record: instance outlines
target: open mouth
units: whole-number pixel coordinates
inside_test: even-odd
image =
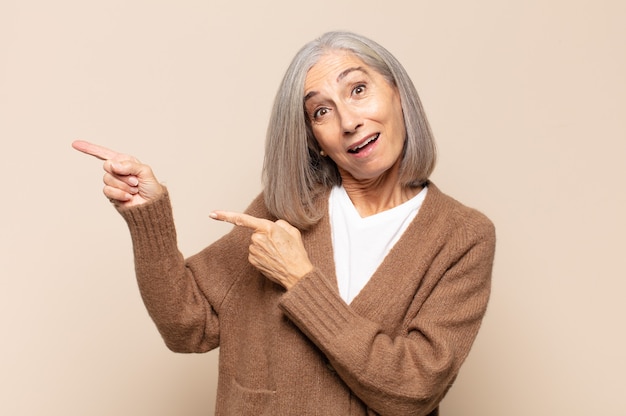
[[[347,150],[349,153],[356,154],[360,152],[367,147],[373,143],[376,142],[379,137],[380,133],[378,133],[356,146]]]

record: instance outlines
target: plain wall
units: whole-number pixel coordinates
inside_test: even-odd
[[[440,157],[433,179],[445,192],[487,214],[497,224],[498,240],[492,301],[476,344],[442,407],[444,416],[625,415],[626,279],[623,263],[626,246],[626,3],[621,0],[437,1],[360,0],[303,3],[287,0],[257,2],[120,0],[1,0],[0,5],[0,138],[1,142],[0,315],[0,415],[212,415],[216,383],[217,351],[201,355],[181,355],[168,352],[144,309],[135,283],[130,239],[124,222],[101,194],[101,163],[71,149],[71,141],[81,138],[132,154],[151,164],[172,195],[181,251],[190,256],[230,229],[207,218],[212,209],[243,210],[259,191],[265,129],[274,93],[290,59],[305,42],[330,29],[357,31],[380,42],[399,58],[414,79],[438,142]]]

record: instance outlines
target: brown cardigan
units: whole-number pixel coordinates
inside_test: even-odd
[[[349,306],[339,295],[335,275],[328,213],[311,229],[301,234],[315,269],[288,291],[268,280],[247,262],[250,230],[237,227],[201,252],[185,260],[177,248],[176,234],[168,195],[143,206],[119,210],[129,225],[133,243],[138,283],[145,305],[168,347],[175,352],[204,352],[220,346],[216,415],[295,415],[388,415],[392,416],[436,414],[438,404],[449,389],[470,349],[487,306],[495,246],[495,229],[485,216],[445,195],[431,182],[427,196],[417,216],[367,284]],[[271,218],[260,195],[252,203],[246,212],[257,217]],[[320,198],[320,204],[327,205],[327,193]]]

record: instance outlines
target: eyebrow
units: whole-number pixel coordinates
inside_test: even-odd
[[[366,74],[368,74],[368,73],[363,67],[359,66],[360,67],[354,67],[348,68],[340,73],[337,77],[336,81],[338,82],[342,80],[344,78],[350,73],[356,71],[360,71]],[[311,98],[318,94],[318,92],[316,91],[312,91],[305,95],[304,99],[304,103],[305,103]]]
[[[345,70],[341,72],[338,76],[336,80],[338,82],[342,80],[344,78],[350,73],[356,71],[360,71],[365,73],[366,75],[367,73],[367,72],[364,68],[359,66],[360,67],[352,67]]]

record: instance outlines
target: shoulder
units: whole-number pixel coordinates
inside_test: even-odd
[[[477,209],[466,205],[441,191],[433,182],[428,183],[428,193],[424,202],[422,209],[431,222],[449,230],[450,232],[467,234],[469,238],[491,239],[495,240],[495,225],[486,215]]]
[[[314,211],[313,217],[319,214],[317,219],[302,231],[318,226],[320,221],[323,222],[324,217],[328,216],[328,200],[332,187],[325,187],[320,185],[310,190],[311,202]],[[287,219],[283,217],[279,218],[270,209],[267,203],[267,190],[264,190],[256,196],[248,206],[245,211],[246,214],[261,218],[267,219],[273,221],[280,219]],[[294,213],[293,216],[297,217],[298,215]]]
[[[270,212],[265,201],[265,193],[261,192],[255,197],[244,211],[246,214],[254,216],[258,218],[262,218],[271,220],[275,222],[276,219]]]

